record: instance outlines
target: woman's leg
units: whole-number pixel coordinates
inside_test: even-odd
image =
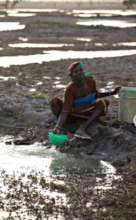
[[[53,114],[58,118],[62,110],[63,104],[62,100],[60,98],[56,97],[52,98],[52,100],[50,102],[50,107]]]
[[[90,136],[87,133],[87,129],[90,125],[95,119],[99,118],[99,116],[106,114],[109,104],[109,101],[105,99],[97,101],[94,105],[94,109],[87,121],[80,126],[76,133],[76,136],[81,135],[81,137],[83,136],[89,139]]]
[[[82,127],[85,131],[91,123],[93,121],[98,118],[100,117],[98,116],[104,115],[106,114],[108,110],[109,102],[107,99],[103,99],[98,101],[93,105],[95,106],[94,110],[89,118],[81,127],[81,129]]]

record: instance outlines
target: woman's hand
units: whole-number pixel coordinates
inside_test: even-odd
[[[120,90],[121,86],[117,86],[111,93],[113,94],[111,95],[115,95],[118,94],[119,90]]]
[[[61,128],[57,126],[53,129],[53,133],[58,134],[64,134],[64,129]]]

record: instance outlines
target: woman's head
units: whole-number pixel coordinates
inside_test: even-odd
[[[79,62],[75,62],[71,64],[70,64],[68,68],[69,72],[70,72],[69,75],[74,82],[80,85],[81,84],[82,84],[85,78],[84,71],[82,64]]]

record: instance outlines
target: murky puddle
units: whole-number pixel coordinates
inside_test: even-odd
[[[80,41],[87,42],[91,42],[93,40],[90,38],[84,38],[78,37],[76,38],[75,39],[75,40]]]
[[[93,26],[103,25],[105,27],[114,27],[123,28],[136,27],[136,23],[132,21],[129,21],[121,19],[114,19],[114,16],[118,16],[117,15],[124,17],[122,16],[134,16],[136,15],[136,11],[134,10],[125,10],[127,11],[119,10],[73,10],[73,13],[75,17],[77,17],[82,18],[79,20],[78,20],[76,24],[78,25]],[[100,19],[101,15],[103,18],[104,19]],[[109,17],[111,18],[109,19],[105,17]],[[81,20],[83,18],[85,19],[83,20]],[[113,19],[110,19],[112,18],[113,16]],[[85,18],[86,18],[87,18],[86,21]],[[96,20],[95,18],[96,16]]]
[[[53,146],[49,149],[48,149],[40,143],[36,143],[32,145],[7,145],[6,141],[14,139],[10,136],[6,136],[0,138],[0,170],[1,174],[0,181],[0,188],[1,198],[3,198],[3,204],[7,204],[5,210],[1,211],[0,214],[1,218],[8,217],[10,213],[14,219],[18,219],[16,215],[23,215],[28,220],[32,218],[37,219],[30,215],[30,209],[28,212],[28,206],[31,201],[27,202],[23,200],[27,191],[27,197],[35,200],[35,204],[33,204],[33,209],[43,207],[41,203],[41,199],[44,199],[44,203],[56,200],[54,205],[61,210],[61,207],[67,206],[67,198],[65,192],[60,192],[55,189],[54,186],[67,187],[64,179],[56,180],[56,176],[61,178],[62,176],[65,177],[69,169],[75,169],[79,170],[81,168],[83,172],[89,169],[92,176],[92,180],[89,179],[89,185],[92,181],[92,186],[90,185],[95,190],[103,191],[111,188],[113,180],[119,178],[116,174],[116,169],[109,162],[101,160],[93,159],[92,158],[78,155],[76,157],[72,155],[68,155],[64,153],[60,153],[58,149]],[[19,210],[17,212],[15,208],[11,213],[8,208],[9,205],[10,209],[13,205],[14,202],[14,208],[19,206]],[[61,213],[57,219],[65,219]],[[20,198],[20,194],[22,194],[21,201],[16,198]],[[9,201],[9,196],[14,197]],[[75,173],[74,179],[77,178]],[[98,176],[96,175],[98,170]],[[49,215],[50,219],[52,215]],[[101,175],[100,174],[100,168],[101,170]],[[104,178],[102,176],[104,173]],[[33,195],[35,197],[30,197]],[[89,203],[86,204],[89,206]]]
[[[69,167],[70,163],[72,167],[80,164],[80,159],[77,159],[72,156],[67,158],[67,154],[63,154],[58,151],[53,145],[52,148],[48,149],[40,143],[36,143],[32,145],[16,145],[12,144],[10,145],[6,144],[7,141],[12,140],[14,139],[10,136],[0,137],[1,144],[0,145],[0,152],[1,150],[0,159],[0,168],[3,169],[7,170],[9,172],[25,170],[33,169],[38,171],[41,170],[45,172],[46,176],[51,176],[51,173],[55,173],[60,172],[65,168],[63,167]],[[81,166],[86,167],[87,165],[87,167],[91,165],[91,163],[90,158],[88,161],[84,161]],[[57,161],[60,161],[59,166],[55,168],[55,163],[57,166]]]
[[[2,76],[0,74],[0,81],[2,81],[15,80],[16,78],[17,77],[8,76],[10,77]]]
[[[63,11],[65,10],[55,9],[49,9],[51,8],[47,9],[43,8],[44,9],[34,9],[36,8],[30,9],[29,8],[25,9],[20,8],[18,9],[13,9],[11,10],[19,13],[19,12],[23,13],[22,12],[26,13],[30,12],[28,13],[32,13],[35,12],[33,13],[40,12],[52,12]],[[5,11],[7,11],[6,8]]]
[[[23,42],[27,42],[28,40],[28,38],[20,36],[19,38],[18,36],[18,40],[22,41]]]
[[[102,169],[102,173],[106,173],[105,180],[102,184],[101,182],[101,187],[103,188],[107,186],[110,187],[112,183],[113,180],[118,178],[116,174],[116,169],[109,162],[95,159],[90,158],[92,157],[88,157],[77,155],[77,157],[76,157],[72,155],[67,156],[67,154],[61,153],[53,146],[51,147],[53,148],[48,149],[40,143],[36,143],[32,145],[8,145],[4,143],[8,140],[13,138],[11,137],[6,136],[1,138],[0,151],[1,151],[0,158],[0,170],[5,170],[8,174],[16,173],[17,175],[21,173],[31,173],[31,171],[37,172],[41,172],[46,176],[49,181],[52,180],[53,176],[56,175],[65,175],[65,170],[71,167],[72,168],[79,168],[86,169],[90,168],[90,170],[97,169]]]
[[[8,16],[17,17],[31,17],[36,15],[36,13],[31,13],[27,12],[23,13],[21,11],[17,10],[8,10],[6,11]]]
[[[57,44],[53,43],[55,44],[51,44],[47,43],[49,44],[43,43],[45,44],[38,43],[34,44],[36,43],[19,43],[15,44],[11,44],[7,45],[10,47],[17,48],[53,48],[51,47],[58,48],[63,47],[74,46],[74,44]]]
[[[0,66],[4,67],[8,67],[11,65],[22,65],[34,63],[40,63],[44,62],[57,61],[63,59],[63,60],[68,59],[73,59],[96,58],[114,57],[118,57],[134,55],[136,54],[136,50],[134,49],[130,49],[132,50],[114,50],[96,51],[74,51],[70,50],[66,51],[58,51],[56,50],[44,51],[45,54],[26,55],[12,56],[8,56],[0,57]]]
[[[126,46],[135,47],[136,46],[136,42],[119,42],[112,45],[115,46]]]
[[[89,19],[85,21],[77,21],[77,25],[79,25],[92,26],[90,25],[95,26],[102,25],[106,27],[114,27],[123,28],[136,27],[136,23],[134,21],[134,23],[132,22],[121,20],[109,19],[111,20],[105,19],[99,19],[95,20],[93,19]]]
[[[109,45],[111,46],[116,47],[122,46],[127,47],[136,47],[136,42],[119,42],[115,43]],[[99,43],[94,43],[95,46],[100,46],[98,47],[107,46],[110,44],[106,43],[101,43],[97,42]],[[87,41],[85,39],[82,41]]]
[[[75,16],[80,17],[95,17],[99,15],[99,16],[110,17],[118,15],[123,16],[127,16],[136,15],[136,11],[134,10],[73,10],[72,12]]]
[[[25,28],[25,25],[23,24],[18,23],[20,22],[0,22],[0,31],[6,31],[17,30],[21,30]]]

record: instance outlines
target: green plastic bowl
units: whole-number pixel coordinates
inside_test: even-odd
[[[57,146],[62,145],[67,141],[69,140],[67,139],[69,139],[67,135],[63,134],[56,134],[51,132],[51,133],[48,134],[48,137],[51,143],[52,144]]]

